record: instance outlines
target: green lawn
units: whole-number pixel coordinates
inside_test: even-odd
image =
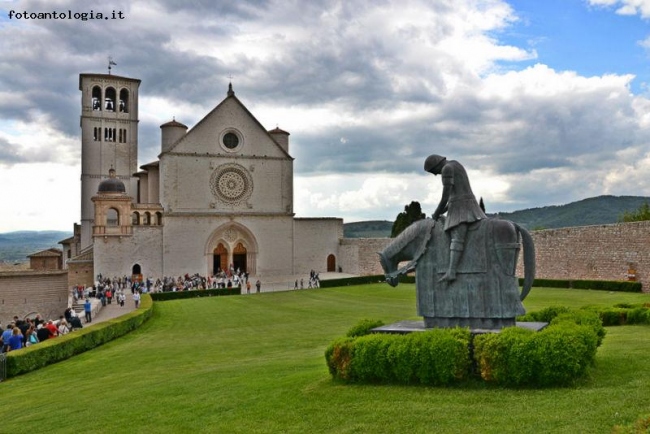
[[[413,386],[345,385],[331,380],[323,356],[326,346],[363,318],[381,319],[388,322],[415,317],[414,286],[367,285],[354,287],[156,302],[152,319],[142,328],[118,340],[64,362],[0,383],[0,432],[15,433],[53,432],[160,433],[172,432],[265,433],[609,433],[614,425],[630,423],[641,415],[650,414],[650,327],[632,326],[609,328],[590,379],[573,388],[538,390],[510,390],[474,384],[449,389]],[[534,288],[525,304],[530,311],[553,305],[612,305],[619,302],[649,302],[649,295],[590,291]]]

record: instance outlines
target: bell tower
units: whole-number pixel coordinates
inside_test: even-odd
[[[82,93],[80,126],[82,147],[81,180],[81,237],[80,248],[84,249],[92,244],[92,235],[95,213],[92,198],[98,191],[100,183],[107,178],[106,174],[113,168],[116,178],[123,182],[127,195],[133,198],[137,196],[137,179],[134,175],[137,171],[138,119],[138,91],[141,80],[108,74],[98,74],[82,73],[79,77],[79,89]]]

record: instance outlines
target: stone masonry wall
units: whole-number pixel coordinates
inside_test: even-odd
[[[650,291],[650,221],[576,227],[535,231],[531,233],[535,244],[537,269],[536,278],[563,279],[628,280],[628,269],[634,269],[637,281],[642,283],[645,291]],[[521,257],[518,266],[518,276],[522,274]]]
[[[64,312],[68,305],[68,273],[66,269],[62,271],[34,271],[0,272],[0,322],[4,326],[16,315],[20,317],[39,312],[44,319],[58,319]]]

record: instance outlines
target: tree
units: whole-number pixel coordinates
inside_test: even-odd
[[[619,221],[624,222],[630,222],[645,221],[650,220],[650,206],[647,201],[635,211],[630,212],[626,211],[619,217]]]
[[[421,206],[418,201],[412,201],[409,205],[404,206],[404,212],[399,213],[396,218],[395,222],[393,224],[391,232],[391,237],[395,237],[414,222],[425,218],[425,214],[422,213]]]

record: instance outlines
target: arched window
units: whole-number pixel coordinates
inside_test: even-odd
[[[95,110],[101,111],[102,109],[102,105],[101,88],[98,86],[94,86],[92,90],[92,108],[95,112]]]
[[[106,226],[115,226],[119,225],[119,214],[117,210],[113,208],[110,208],[107,212],[106,216],[107,216]]]
[[[132,225],[139,225],[139,214],[138,212],[134,212],[132,215]]]
[[[128,107],[129,93],[127,89],[121,89],[120,91],[119,106],[119,112],[123,113],[127,113],[129,112]]]
[[[156,225],[162,225],[162,213],[160,212],[156,212],[155,217],[156,215]]]
[[[116,98],[116,92],[114,88],[110,87],[106,89],[105,96],[105,110],[110,111],[114,112],[115,110]]]
[[[93,130],[93,137],[94,141],[101,141],[101,131],[102,131],[101,127],[95,127]]]
[[[145,212],[143,216],[143,225],[150,225],[151,223],[151,216],[150,212]]]

